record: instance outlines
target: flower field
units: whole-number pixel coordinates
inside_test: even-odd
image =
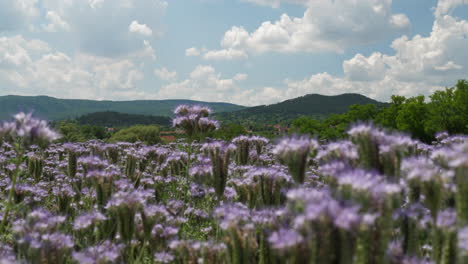
[[[226,263],[230,264],[267,263],[355,264],[376,263],[468,263],[468,137],[438,134],[437,141],[430,145],[419,142],[403,134],[392,132],[367,124],[357,124],[348,131],[349,139],[336,142],[319,142],[308,136],[293,135],[274,142],[258,136],[240,136],[229,142],[204,139],[203,134],[218,127],[217,122],[209,118],[210,110],[200,106],[180,106],[175,111],[174,126],[184,129],[189,139],[172,144],[148,146],[142,143],[123,143],[111,144],[97,142],[54,144],[53,140],[59,137],[46,123],[24,114],[18,114],[13,121],[0,124],[0,192],[2,196],[0,234],[0,263]]]

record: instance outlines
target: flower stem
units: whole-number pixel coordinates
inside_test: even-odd
[[[19,168],[21,164],[23,156],[23,152],[21,151],[17,154],[16,160],[16,164],[15,170],[12,177],[12,182],[8,197],[8,198],[5,210],[2,221],[0,225],[0,234],[4,233],[5,226],[7,221],[12,204],[13,195],[15,191],[15,187],[16,183],[19,173]]]

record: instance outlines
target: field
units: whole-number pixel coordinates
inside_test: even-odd
[[[307,136],[291,135],[274,142],[258,136],[239,136],[229,142],[209,139],[203,136],[219,127],[218,123],[209,117],[210,111],[207,107],[182,105],[176,109],[173,125],[186,131],[187,139],[166,145],[146,145],[141,142],[108,144],[99,141],[57,144],[52,142],[59,137],[45,122],[24,114],[18,114],[13,122],[0,124],[0,184],[2,197],[0,263],[316,263],[390,263],[468,263],[468,137],[439,133],[432,144],[425,144],[400,133],[388,131],[370,124],[358,124],[349,129],[347,139],[334,142],[321,142]]]

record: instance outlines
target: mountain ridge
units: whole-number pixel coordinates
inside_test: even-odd
[[[383,103],[360,94],[354,93],[346,93],[338,95],[330,95],[310,94],[290,99],[274,104],[256,106],[235,111],[229,112],[217,113],[215,116],[222,121],[228,121],[241,124],[253,124],[258,123],[271,124],[288,122],[300,116],[312,116],[316,118],[321,118],[333,114],[341,114],[347,112],[350,106],[356,104],[373,104],[379,107],[387,106],[389,103]]]
[[[13,115],[20,111],[29,112],[33,112],[37,117],[53,121],[65,119],[73,119],[89,113],[111,111],[123,113],[143,115],[162,116],[172,116],[172,112],[178,104],[201,104],[209,106],[216,112],[226,112],[244,109],[244,106],[221,102],[208,102],[180,99],[156,100],[136,100],[122,101],[102,100],[102,101],[86,99],[63,99],[47,96],[29,96],[7,95],[5,96],[0,96],[0,120],[9,119]]]

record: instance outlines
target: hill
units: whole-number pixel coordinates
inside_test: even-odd
[[[226,121],[248,125],[257,123],[266,124],[274,124],[288,122],[300,116],[312,116],[318,118],[322,118],[332,114],[338,114],[345,113],[351,105],[358,104],[374,104],[381,107],[387,104],[372,99],[362,95],[349,93],[335,96],[328,96],[316,94],[311,94],[288,100],[275,104],[252,107],[236,111],[230,112],[219,113],[215,115],[219,120]]]
[[[229,112],[244,109],[245,107],[239,105],[224,103],[203,102],[190,100],[147,100],[125,101],[103,101],[89,100],[67,99],[61,99],[45,96],[19,96],[10,95],[6,96],[0,96],[0,120],[10,119],[12,115],[20,111],[28,112],[33,111],[35,116],[48,120],[53,120],[72,119],[89,113],[110,111],[131,114],[161,116],[172,116],[172,112],[175,107],[180,104],[201,104],[209,106],[216,112]]]
[[[171,118],[164,116],[154,116],[142,115],[130,114],[115,112],[108,111],[106,112],[97,112],[84,115],[76,119],[80,124],[87,124],[96,126],[115,127],[126,127],[136,125],[156,125],[169,126],[171,123]]]

